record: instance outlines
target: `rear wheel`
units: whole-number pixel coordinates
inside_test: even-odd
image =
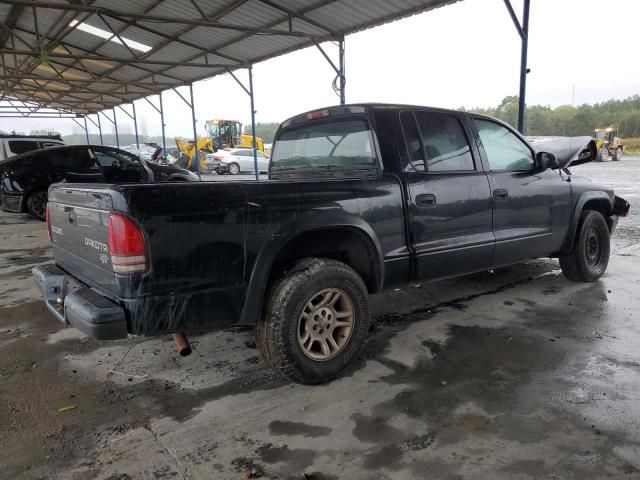
[[[46,208],[48,196],[47,190],[39,190],[32,193],[29,197],[27,201],[27,205],[28,213],[34,217],[38,219],[43,221],[45,220]]]
[[[572,252],[565,256],[560,257],[560,265],[564,274],[569,280],[581,282],[593,282],[600,278],[605,272],[608,264],[610,252],[610,233],[603,215],[599,211],[587,210],[581,213],[578,234]]]
[[[301,261],[274,285],[269,295],[266,314],[256,327],[256,343],[261,355],[268,365],[290,380],[301,383],[314,384],[329,381],[341,373],[359,353],[369,329],[370,317],[367,291],[363,281],[355,271],[343,263],[328,259],[309,258]]]
[[[233,174],[231,175],[236,175],[240,173],[240,168],[238,164],[236,163],[231,163],[229,166],[229,173]]]
[[[614,161],[619,161],[622,159],[623,153],[623,149],[622,147],[618,147],[616,150],[616,152],[613,158]]]

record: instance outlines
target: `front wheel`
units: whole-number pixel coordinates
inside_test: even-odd
[[[619,161],[622,159],[623,153],[623,149],[622,147],[618,147],[613,158],[614,161]]]
[[[34,192],[28,197],[27,204],[28,213],[34,217],[40,220],[44,221],[46,213],[46,207],[48,199],[48,192],[45,190],[39,190]]]
[[[233,174],[231,175],[236,175],[240,173],[240,168],[238,164],[236,163],[231,163],[229,166],[229,173]]]
[[[596,161],[601,162],[607,161],[609,157],[609,152],[607,148],[606,147],[602,147],[598,152],[596,157]]]
[[[346,264],[331,259],[309,258],[301,261],[275,284],[269,295],[265,317],[258,324],[256,330],[256,343],[263,360],[283,376],[298,383],[315,384],[328,381],[339,375],[356,357],[365,341],[370,321],[369,303],[366,286],[358,274]]]
[[[605,272],[608,265],[610,250],[610,232],[603,216],[599,211],[587,210],[581,214],[577,236],[573,249],[568,255],[560,257],[560,266],[565,276],[570,280],[578,282],[593,282],[599,279]]]

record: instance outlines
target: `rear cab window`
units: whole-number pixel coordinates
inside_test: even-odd
[[[418,111],[406,111],[401,113],[400,117],[405,139],[409,161],[404,171],[435,173],[473,172],[476,170],[468,139],[460,121],[455,115],[440,112]]]
[[[276,139],[271,155],[271,174],[307,171],[320,171],[343,172],[368,170],[377,171],[379,165],[373,135],[368,118],[364,115],[344,115],[333,117],[327,114],[325,117],[287,126],[280,131]]]

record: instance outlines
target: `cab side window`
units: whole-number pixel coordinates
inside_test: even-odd
[[[8,143],[9,149],[13,155],[16,155],[39,149],[38,141],[24,140],[10,140]]]
[[[99,167],[89,154],[88,150],[83,147],[78,149],[64,150],[59,150],[47,152],[47,160],[53,170],[63,173],[74,173],[78,174],[87,173],[100,173]]]
[[[436,172],[474,171],[475,168],[468,141],[460,121],[454,115],[428,112],[416,112],[416,116],[421,133],[427,161],[427,171]]]
[[[527,145],[511,131],[498,123],[488,120],[474,118],[473,120],[484,148],[491,171],[528,171],[533,169],[535,164],[533,153]]]
[[[418,111],[414,113],[405,111],[401,115],[401,121],[405,135],[405,140],[407,145],[411,170],[433,172],[463,172],[476,171],[468,140],[460,122],[455,115],[435,112]]]

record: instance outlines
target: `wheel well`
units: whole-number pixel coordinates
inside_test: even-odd
[[[613,225],[613,220],[611,217],[611,205],[607,200],[603,199],[594,199],[586,202],[582,209],[582,211],[588,210],[597,211],[602,214],[607,224],[610,232]],[[580,228],[580,226],[577,227]]]
[[[373,243],[366,234],[354,228],[346,227],[307,231],[293,238],[282,247],[276,257],[270,271],[267,288],[299,259],[310,257],[332,258],[347,264],[359,274],[367,286],[369,292],[373,293],[379,290],[379,282],[381,274],[379,263],[378,253]]]
[[[37,186],[35,187],[34,187],[25,194],[24,193],[22,199],[21,204],[21,208],[22,212],[28,212],[29,209],[28,204],[30,197],[36,193],[41,191],[48,192],[48,187],[41,186]]]

